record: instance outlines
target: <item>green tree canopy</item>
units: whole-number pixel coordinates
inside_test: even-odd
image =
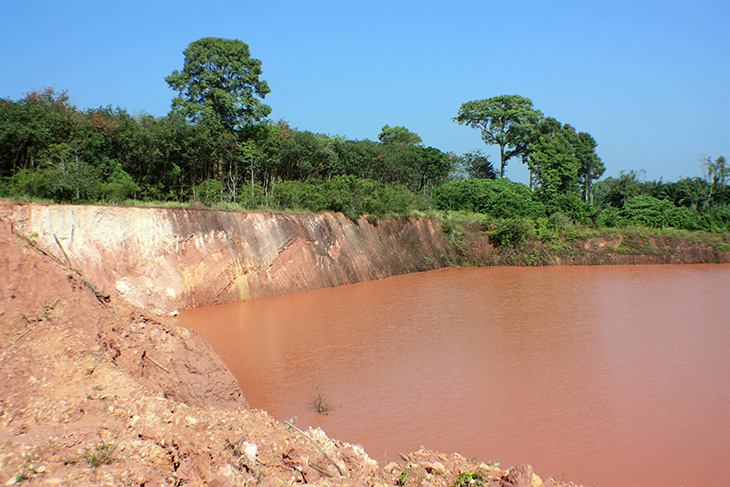
[[[183,71],[175,70],[165,81],[180,94],[173,101],[173,108],[183,111],[192,121],[213,118],[221,125],[231,130],[260,121],[271,113],[271,108],[260,101],[271,91],[268,84],[260,78],[262,72],[260,60],[251,58],[248,44],[239,40],[235,40],[207,37],[191,43],[184,51],[185,57]]]
[[[532,101],[519,95],[502,95],[488,99],[471,101],[461,105],[457,116],[453,120],[459,123],[481,130],[482,138],[486,144],[500,146],[500,177],[504,177],[506,164],[510,158],[518,154],[525,145],[522,139],[530,131],[525,128],[538,122],[542,116],[541,112],[534,109]]]
[[[544,206],[540,201],[533,198],[533,194],[527,186],[502,178],[500,179],[469,179],[446,182],[434,191],[434,201],[438,209],[447,210],[459,210],[483,213],[499,218],[527,217],[536,218],[544,216],[545,210]]]
[[[489,160],[489,156],[484,154],[480,151],[473,151],[462,155],[460,159],[464,169],[470,178],[491,179],[496,179],[497,175],[496,171],[492,164]]]
[[[595,153],[597,143],[590,134],[583,132],[578,133],[573,127],[567,124],[563,125],[551,116],[540,121],[531,132],[530,140],[526,147],[527,162],[532,176],[546,196],[553,198],[560,194],[577,192],[581,188],[584,202],[588,202],[592,195],[592,182],[603,174],[605,168],[601,160]]]
[[[389,125],[385,125],[382,129],[378,137],[378,138],[382,143],[387,145],[391,144],[404,146],[415,145],[419,145],[423,142],[420,136],[410,131],[405,127],[400,126],[390,127]]]

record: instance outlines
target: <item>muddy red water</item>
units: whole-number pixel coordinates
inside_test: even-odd
[[[185,311],[180,318],[210,342],[238,378],[252,407],[264,409],[283,421],[296,415],[299,427],[320,426],[332,437],[363,445],[371,456],[382,461],[421,447],[458,453],[484,461],[500,461],[502,466],[531,462],[538,474],[600,486],[730,486],[730,265],[671,266],[449,269],[326,290]],[[317,415],[311,402],[319,390],[333,409],[329,415]]]

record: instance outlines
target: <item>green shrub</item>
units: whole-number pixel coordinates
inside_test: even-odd
[[[207,205],[208,205],[222,201],[223,197],[223,185],[219,180],[213,179],[208,179],[193,188],[193,193],[198,200]]]
[[[649,227],[662,228],[670,226],[670,219],[669,215],[676,207],[669,200],[660,200],[651,196],[642,195],[630,198],[624,205],[621,216],[633,223]]]
[[[107,182],[98,183],[98,190],[101,195],[103,200],[110,202],[119,203],[125,200],[131,195],[141,190],[140,186],[136,184],[130,175],[122,169],[121,164],[117,163]]]
[[[533,227],[532,221],[528,220],[516,218],[510,218],[499,221],[494,224],[494,230],[488,233],[490,241],[492,244],[501,249],[508,248],[518,248],[522,243],[526,241]]]
[[[622,225],[623,221],[620,214],[621,213],[619,209],[615,207],[611,206],[606,206],[601,208],[598,214],[597,219],[597,223],[600,228],[614,228],[618,227]]]
[[[574,221],[583,225],[595,225],[598,218],[598,210],[582,200],[578,193],[567,193],[559,194],[550,200],[546,202],[546,207],[549,214],[561,213]]]
[[[656,228],[665,228],[670,227],[689,230],[699,230],[704,229],[711,230],[713,226],[713,218],[708,214],[699,212],[687,207],[677,207],[669,200],[661,200],[651,196],[642,195],[631,198],[625,204],[619,216],[631,223]],[[719,230],[722,225],[715,225]]]
[[[424,209],[424,204],[419,201],[419,197],[403,186],[381,183],[352,176],[336,176],[328,180],[311,179],[306,181],[283,181],[274,188],[272,200],[276,207],[316,212],[330,211],[342,213],[355,220],[360,215],[406,214],[415,209]]]
[[[523,184],[514,182],[502,178],[497,180],[487,179],[468,179],[448,182],[435,190],[434,195],[434,203],[438,209],[468,211],[487,214],[499,218],[531,217],[535,218],[545,215],[544,205],[534,198],[529,188]]]

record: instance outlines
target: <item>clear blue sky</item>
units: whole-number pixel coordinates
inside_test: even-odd
[[[273,108],[272,119],[285,118],[293,127],[350,138],[375,140],[383,125],[402,125],[421,136],[425,144],[459,154],[482,147],[498,162],[497,148],[485,148],[478,131],[451,122],[463,102],[505,94],[528,96],[543,113],[591,134],[599,143],[597,151],[608,168],[604,176],[616,176],[620,170],[646,170],[646,180],[701,175],[698,157],[730,156],[730,1],[646,1],[642,0],[520,1],[489,0],[475,1],[249,1],[64,1],[0,0],[0,97],[17,100],[29,91],[49,87],[68,91],[77,107],[121,106],[133,113],[167,114],[174,94],[163,79],[183,64],[183,51],[189,43],[206,36],[237,38],[249,44],[253,56],[263,61],[264,76],[273,91],[264,100]],[[526,182],[527,169],[515,159],[506,168],[510,179]]]

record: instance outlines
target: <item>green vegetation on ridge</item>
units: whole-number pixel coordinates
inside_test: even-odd
[[[18,100],[0,99],[0,197],[37,198],[58,202],[87,202],[149,204],[184,204],[194,201],[228,208],[341,212],[354,219],[361,215],[410,214],[414,212],[481,213],[494,228],[493,241],[517,246],[524,235],[542,236],[572,228],[609,228],[633,226],[724,232],[730,230],[730,169],[724,157],[700,161],[703,175],[674,182],[641,181],[641,171],[631,170],[599,181],[606,167],[596,153],[597,141],[590,135],[542,114],[529,99],[515,94],[464,102],[453,121],[480,130],[484,143],[500,147],[499,172],[480,150],[460,156],[424,145],[422,138],[404,127],[384,125],[376,141],[354,140],[294,129],[285,121],[268,119],[272,109],[262,102],[271,89],[263,79],[262,62],[251,57],[249,46],[238,40],[203,38],[187,46],[183,68],[165,79],[176,92],[170,113],[163,117],[142,114],[131,116],[125,109],[111,106],[82,110],[72,105],[67,94],[49,89],[30,93]],[[527,166],[531,175],[529,186],[504,179],[506,165],[514,158]]]

